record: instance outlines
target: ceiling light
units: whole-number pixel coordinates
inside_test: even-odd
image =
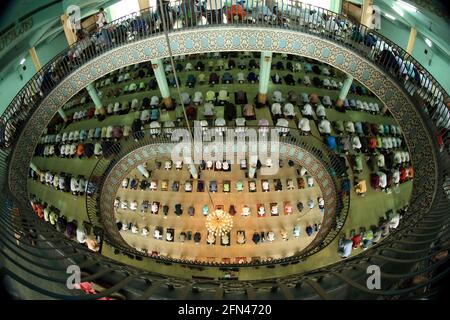
[[[425,39],[425,43],[431,48],[432,47],[432,43],[430,39],[426,38]]]
[[[391,19],[391,20],[395,20],[397,19],[393,16],[387,13],[385,13],[385,17]]]
[[[414,6],[401,0],[396,2],[398,6],[399,6],[404,9],[410,12],[417,12],[417,8]]]
[[[26,59],[24,58],[22,58],[19,64],[22,65],[25,63]]]
[[[402,18],[404,15],[404,14],[402,10],[394,4],[395,5],[392,5],[393,10],[397,12],[397,14],[399,14]]]

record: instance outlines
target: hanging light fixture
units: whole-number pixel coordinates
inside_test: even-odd
[[[206,227],[208,231],[215,236],[222,236],[229,233],[233,226],[233,217],[228,213],[221,209],[217,209],[206,216]]]

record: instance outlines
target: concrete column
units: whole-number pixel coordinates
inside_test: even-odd
[[[61,21],[66,38],[69,45],[71,45],[77,41],[77,39],[76,35],[71,28],[68,14],[65,14],[61,16]]]
[[[43,174],[42,173],[42,171],[38,169],[36,165],[32,162],[30,162],[30,168],[34,171],[39,175]]]
[[[417,30],[415,27],[411,27],[410,33],[407,46],[406,51],[408,54],[412,55],[413,50],[417,34]]]
[[[96,88],[94,87],[92,83],[86,86],[86,90],[88,91],[89,95],[93,101],[96,109],[99,110],[100,114],[104,114],[105,112],[105,111],[100,98],[98,95]]]
[[[342,0],[333,0],[331,3],[331,8],[329,9],[335,12],[340,14],[341,12],[342,14]]]
[[[41,69],[41,64],[36,52],[35,47],[33,47],[29,49],[29,53],[31,57],[33,64],[37,72],[38,71]]]
[[[147,178],[149,178],[150,175],[146,168],[142,165],[139,165],[137,168],[140,173]]]
[[[59,114],[64,121],[65,122],[69,121],[68,120],[68,117],[67,116],[62,108],[61,107],[58,111]]]
[[[251,156],[249,159],[249,171],[248,175],[250,179],[254,178],[257,168],[257,156]]]
[[[347,78],[344,80],[343,85],[340,92],[339,97],[336,102],[336,106],[338,107],[342,107],[345,100],[349,91],[353,81],[353,77],[351,75],[347,75]]]
[[[167,108],[171,108],[172,106],[172,99],[170,96],[170,92],[162,61],[161,59],[153,59],[152,61],[151,59],[152,66],[158,85],[162,98],[162,100],[164,104]]]
[[[261,103],[266,103],[267,99],[268,87],[270,79],[271,64],[272,58],[272,52],[266,51],[261,52],[259,81],[258,102]]]

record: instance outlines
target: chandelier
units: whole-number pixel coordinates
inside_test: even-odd
[[[217,209],[207,215],[206,220],[206,227],[208,231],[215,236],[221,236],[229,233],[233,226],[233,220],[232,216],[228,213],[221,209]]]

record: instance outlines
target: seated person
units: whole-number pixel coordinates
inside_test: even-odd
[[[181,96],[181,100],[182,104],[187,105],[190,103],[190,97],[189,93],[186,92],[182,92],[180,96]]]
[[[284,203],[284,213],[287,215],[289,215],[293,213],[293,207],[290,201]]]
[[[286,103],[283,108],[283,112],[284,116],[291,119],[295,116],[295,112],[293,104],[289,103]]]
[[[263,217],[261,216],[265,216],[265,208],[263,204],[258,204],[257,208],[258,206],[257,212],[258,216]]]
[[[224,161],[222,164],[222,170],[225,171],[230,171],[231,169],[230,165],[228,161]]]
[[[219,160],[215,162],[215,170],[222,170],[222,161]]]
[[[268,180],[263,180],[262,183],[262,188],[264,192],[268,192],[269,190],[269,184]]]
[[[271,76],[272,82],[275,84],[280,84],[282,83],[282,79],[278,73],[274,74],[276,75]]]
[[[304,133],[309,133],[311,132],[310,121],[308,118],[301,118],[299,121],[298,128]]]
[[[311,236],[313,234],[313,230],[314,231],[312,226],[310,225],[308,225],[305,229],[308,236]]]
[[[196,79],[194,75],[190,74],[187,79],[186,84],[189,88],[191,88],[195,87]]]
[[[196,120],[197,114],[197,109],[193,106],[195,105],[190,104],[186,109],[186,114],[189,120]]]
[[[281,92],[277,90],[278,91],[274,91],[272,96],[272,100],[277,103],[280,103],[284,101],[284,99]]]
[[[209,208],[207,204],[205,204],[202,208],[202,213],[205,217],[206,216],[209,214]]]
[[[154,202],[156,201],[152,202],[151,207],[151,213],[154,214],[158,214],[159,210],[159,202]]]
[[[212,85],[219,83],[219,76],[215,73],[214,72],[210,74],[209,80],[209,84]]]
[[[240,244],[245,244],[246,240],[245,235],[245,231],[240,230],[242,231],[237,231],[237,243]]]
[[[139,229],[137,225],[138,224],[133,224],[131,228],[131,232],[134,234],[138,234],[139,233]]]
[[[301,111],[302,115],[307,118],[310,119],[314,118],[313,117],[313,111],[312,106],[308,103],[306,103],[303,107]]]
[[[288,94],[288,98],[287,100],[294,105],[297,105],[299,102],[299,96],[293,91],[289,91]]]
[[[244,183],[243,185],[242,181],[237,181],[236,184],[236,190],[239,192],[243,191],[244,187]]]
[[[275,239],[275,233],[273,231],[269,231],[267,235],[267,239],[269,242],[273,242]]]
[[[229,245],[229,241],[230,239],[228,234],[223,234],[221,237],[221,244],[224,245]]]
[[[305,86],[309,86],[311,85],[311,81],[309,77],[310,76],[305,75],[303,78],[303,81],[302,81]]]
[[[252,240],[255,244],[258,244],[261,240],[260,234],[257,232],[256,231],[253,235]]]
[[[252,105],[254,104],[246,104],[243,109],[242,111],[243,115],[246,120],[252,120],[256,119],[256,114],[255,107]]]
[[[249,184],[249,191],[252,192],[256,192],[256,182],[254,181],[250,181]]]
[[[289,85],[294,85],[296,84],[296,80],[294,78],[292,74],[287,74],[284,78],[286,84]]]
[[[188,72],[193,70],[193,67],[191,63],[190,62],[186,63],[185,70],[185,71],[189,71]]]
[[[174,232],[173,229],[169,229],[169,227],[166,231],[166,241],[171,242],[175,241],[174,240],[174,237],[173,236]]]
[[[224,104],[229,98],[227,90],[220,90],[218,95],[217,100],[220,104]]]
[[[209,90],[206,94],[206,99],[204,99],[208,102],[215,102],[216,100],[216,96],[214,92],[215,91]]]
[[[201,240],[201,234],[200,232],[196,232],[194,235],[194,241],[197,245]]]
[[[143,227],[142,230],[141,234],[143,235],[141,236],[145,236],[145,237],[149,235],[150,232],[149,231],[147,227]]]
[[[276,117],[281,116],[282,112],[281,108],[281,104],[276,102],[272,104],[271,111],[273,115],[274,116]]]
[[[162,230],[161,232],[162,228],[160,227],[156,227],[154,231],[153,235],[155,239],[160,240],[162,239]]]
[[[198,61],[196,64],[195,69],[199,71],[204,71],[205,67],[204,63],[202,61]]]
[[[312,176],[307,176],[307,183],[308,187],[313,187],[314,185],[314,180]]]
[[[132,201],[131,201],[129,206],[130,210],[135,211],[136,211],[137,207],[137,202],[138,201],[134,200]]]
[[[183,167],[183,161],[179,160],[175,162],[176,171],[177,170],[181,170]]]
[[[279,214],[278,207],[277,203],[271,203],[271,215],[274,216],[278,216]]]
[[[283,185],[281,184],[281,180],[279,179],[275,179],[275,191],[282,191],[283,189]]]
[[[359,137],[358,136],[354,136],[352,139],[352,149],[358,152],[360,152],[362,145]]]
[[[285,136],[289,133],[290,129],[289,128],[289,124],[288,120],[287,120],[283,118],[279,118],[276,123],[277,131],[280,135]]]
[[[336,120],[338,121],[334,121],[333,124],[334,129],[337,133],[342,134],[344,131],[344,124],[342,120]]]
[[[185,185],[184,189],[185,187],[185,192],[191,192],[192,190],[192,183],[191,181],[187,181],[186,180]]]
[[[230,182],[228,181],[224,181],[223,190],[223,192],[227,193],[230,192]]]
[[[241,72],[240,71],[237,75],[237,80],[239,84],[243,84],[245,81],[244,74]]]
[[[367,187],[366,182],[365,180],[360,180],[355,186],[355,193],[358,195],[364,195],[367,191]]]
[[[247,77],[247,81],[251,83],[256,83],[258,81],[258,77],[257,76],[254,72],[250,72]]]
[[[206,78],[205,74],[202,73],[198,75],[197,79],[199,84],[201,85],[205,84],[206,80]]]
[[[213,233],[209,232],[208,232],[206,241],[207,241],[208,244],[214,244],[216,240],[216,238]]]
[[[322,100],[322,104],[326,107],[330,107],[332,104],[332,102],[329,96],[327,95],[325,95]]]
[[[217,192],[217,182],[215,181],[211,181],[210,184],[210,192]]]
[[[325,107],[321,104],[319,104],[316,109],[316,114],[319,119],[325,119],[326,117],[326,112]]]
[[[294,184],[294,180],[290,178],[288,179],[287,180],[287,189],[289,190],[293,190],[295,188]]]

